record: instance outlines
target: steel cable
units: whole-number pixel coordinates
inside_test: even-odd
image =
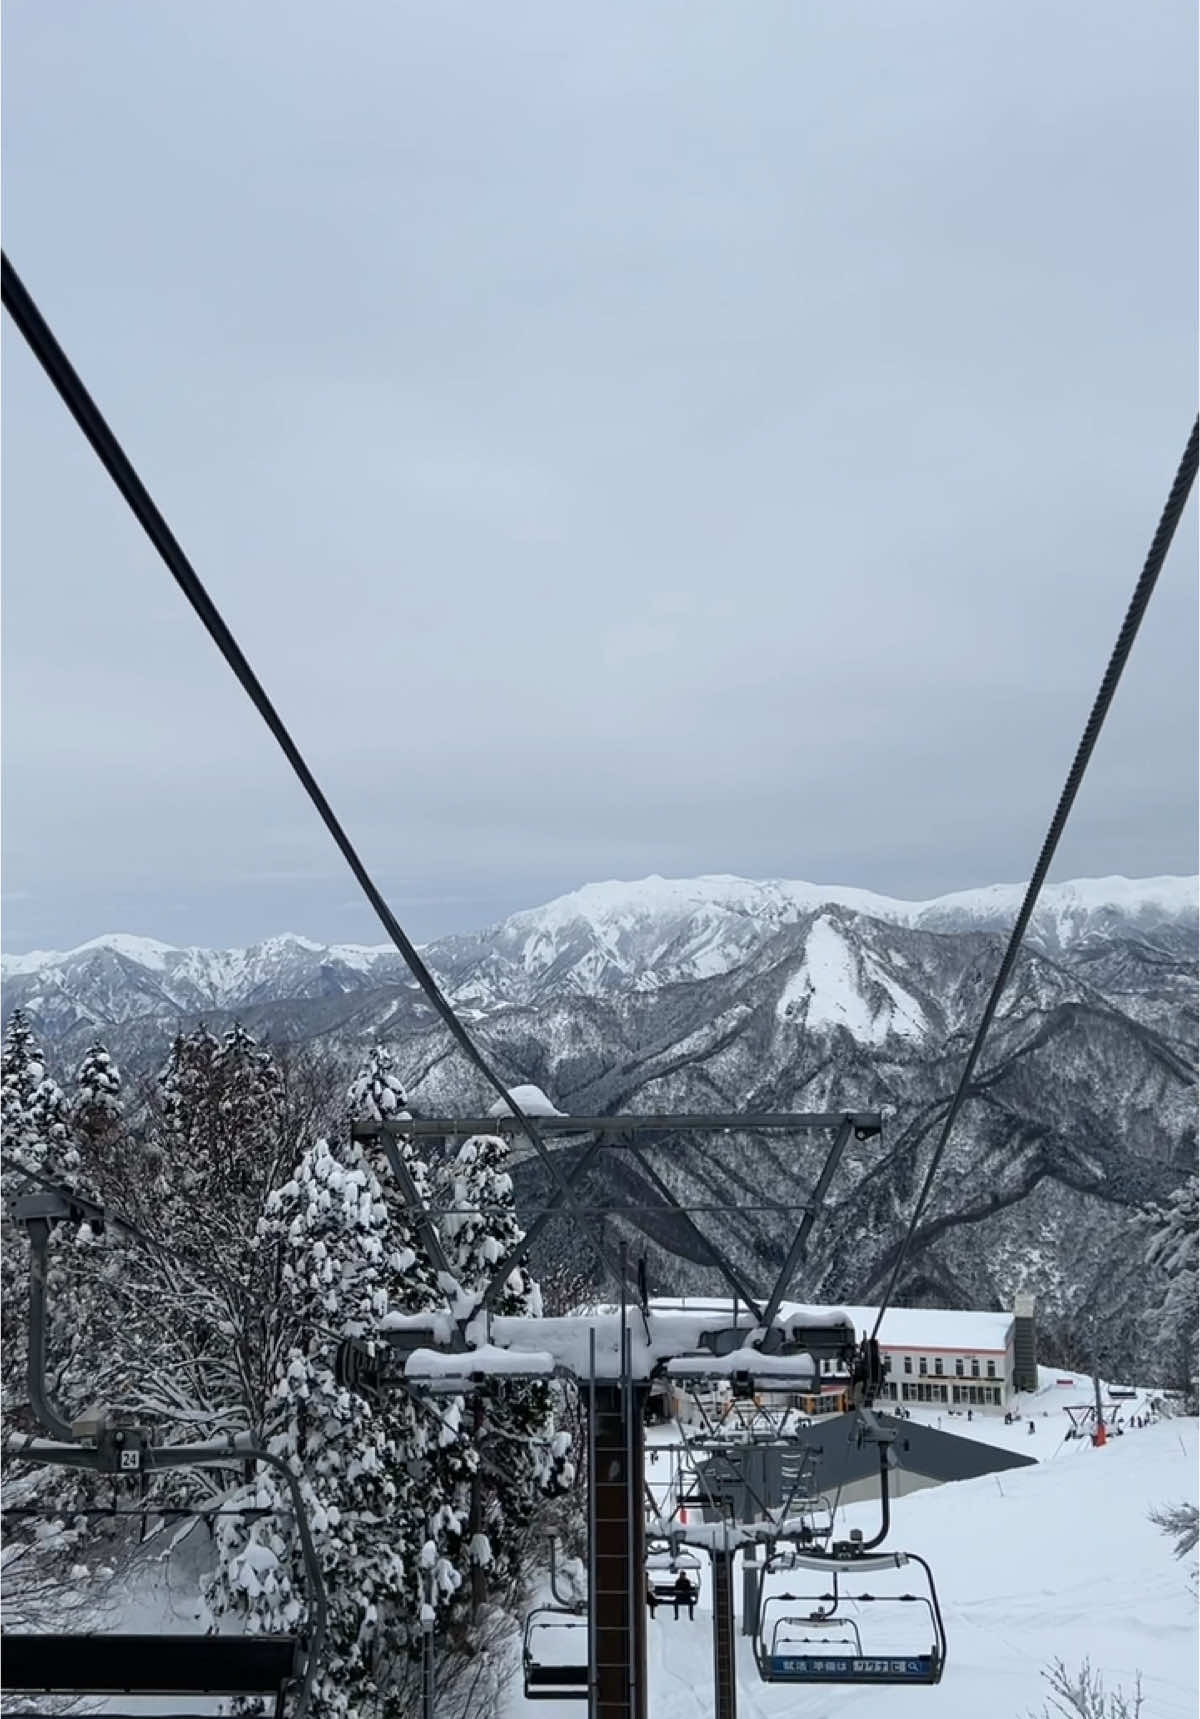
[[[257,676],[144,485],[5,254],[0,254],[0,298],[54,387],[280,747],[382,925],[431,1004],[467,1058],[509,1108],[557,1186],[565,1210],[574,1212],[574,1203],[563,1176],[535,1126],[508,1091],[463,1024],[379,891]],[[581,1227],[606,1268],[616,1275],[616,1268],[602,1242],[583,1221]]]
[[[956,1119],[964,1101],[997,1007],[1010,977],[1034,909],[1173,538],[1197,473],[1200,432],[1200,419],[1193,426],[1166,503],[1040,853],[953,1098],[948,1109],[871,1333],[877,1339],[883,1318],[892,1299]]]

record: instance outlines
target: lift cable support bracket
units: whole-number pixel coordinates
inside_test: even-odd
[[[629,1150],[664,1200],[663,1211],[676,1213],[698,1237],[738,1303],[744,1301],[759,1325],[758,1345],[768,1354],[782,1341],[775,1327],[779,1308],[800,1264],[823,1203],[851,1137],[863,1142],[882,1132],[882,1116],[876,1112],[842,1111],[746,1114],[624,1114],[605,1116],[556,1116],[538,1119],[538,1132],[547,1136],[595,1135],[594,1140],[566,1177],[556,1170],[557,1188],[521,1242],[498,1264],[473,1308],[471,1317],[492,1307],[513,1269],[522,1263],[554,1215],[584,1221],[572,1191],[602,1149]],[[836,1131],[811,1199],[805,1203],[797,1232],[765,1308],[751,1291],[741,1274],[680,1207],[663,1181],[648,1167],[634,1137],[645,1134],[799,1132]],[[393,1143],[396,1136],[445,1139],[492,1133],[505,1138],[526,1133],[515,1116],[489,1117],[407,1117],[352,1125],[352,1137],[365,1140],[384,1136],[390,1163],[402,1167],[397,1179],[422,1234],[437,1232]],[[468,1319],[458,1318],[452,1346],[465,1348]],[[744,1346],[745,1334],[734,1331],[728,1348]],[[543,1138],[541,1157],[551,1157]]]

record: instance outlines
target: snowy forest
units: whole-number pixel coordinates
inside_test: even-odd
[[[16,1199],[52,1185],[66,1187],[128,1222],[59,1221],[48,1249],[47,1394],[68,1422],[101,1405],[152,1429],[156,1443],[185,1444],[242,1432],[284,1459],[299,1480],[329,1602],[328,1635],[312,1709],[322,1719],[369,1713],[398,1719],[418,1709],[422,1626],[437,1633],[439,1711],[461,1719],[493,1711],[523,1601],[552,1530],[571,1544],[580,1531],[573,1505],[579,1422],[572,1393],[557,1381],[504,1380],[483,1399],[352,1390],[338,1381],[338,1347],[355,1338],[369,1357],[381,1313],[445,1307],[444,1291],[379,1149],[352,1141],[350,1124],[405,1116],[406,1097],[387,1048],[375,1045],[346,1091],[326,1064],[271,1053],[236,1024],[219,1039],[201,1027],[176,1037],[157,1079],[132,1096],[104,1045],[91,1046],[67,1088],[54,1079],[23,1015],[16,1014],[4,1045],[3,1415],[5,1432],[37,1432],[26,1374],[30,1249],[12,1216]],[[6,1623],[13,1628],[64,1627],[111,1613],[136,1562],[197,1557],[212,1629],[304,1633],[310,1599],[288,1487],[270,1468],[186,1470],[128,1480],[9,1462],[4,1473]],[[521,1238],[501,1138],[469,1138],[444,1164],[424,1164],[402,1134],[398,1142],[422,1202],[433,1211],[456,1285],[472,1294]],[[541,1289],[521,1267],[511,1271],[495,1310],[510,1314],[541,1311]]]
[[[236,1023],[218,1038],[201,1026],[176,1037],[158,1074],[128,1092],[112,1054],[94,1042],[67,1083],[55,1079],[23,1013],[14,1013],[4,1045],[3,1415],[5,1432],[37,1433],[25,1363],[31,1250],[13,1211],[22,1195],[64,1187],[124,1221],[58,1221],[48,1240],[47,1394],[68,1422],[100,1407],[152,1429],[156,1443],[185,1444],[240,1432],[282,1458],[298,1481],[329,1600],[328,1640],[313,1698],[318,1719],[374,1714],[399,1719],[419,1711],[422,1631],[436,1634],[439,1713],[458,1719],[494,1712],[512,1663],[519,1618],[545,1568],[549,1535],[581,1550],[579,1403],[565,1381],[504,1380],[471,1399],[349,1387],[336,1361],[348,1339],[370,1363],[381,1314],[445,1308],[447,1292],[476,1295],[522,1236],[503,1139],[476,1135],[439,1162],[422,1162],[409,1135],[395,1136],[420,1201],[433,1216],[454,1283],[441,1280],[376,1138],[354,1140],[351,1125],[408,1115],[392,1049],[375,1043],[349,1082],[342,1065],[318,1052],[267,1048]],[[135,1566],[189,1558],[213,1629],[304,1634],[311,1604],[290,1489],[275,1471],[251,1464],[114,1479],[8,1461],[4,1476],[4,1588],[10,1628],[36,1628],[113,1619]],[[1169,1202],[1138,1214],[1146,1272],[1157,1286],[1159,1353],[1195,1355],[1197,1186],[1194,1176]],[[497,1313],[569,1312],[588,1292],[584,1277],[537,1284],[522,1265],[505,1282]]]

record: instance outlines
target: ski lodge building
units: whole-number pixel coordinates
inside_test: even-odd
[[[877,1401],[880,1406],[918,1404],[999,1414],[1011,1409],[1020,1393],[1037,1390],[1035,1311],[1033,1296],[1017,1295],[1012,1312],[889,1307],[878,1334],[885,1381]],[[846,1378],[839,1375],[836,1361],[825,1361],[819,1390],[789,1394],[788,1403],[810,1416],[845,1412],[849,1406]],[[861,1336],[873,1330],[878,1308],[840,1305]],[[833,1309],[788,1303],[787,1313],[826,1315]],[[671,1405],[675,1413],[689,1419],[687,1405],[681,1399]],[[696,1306],[702,1303],[688,1298],[673,1306]],[[772,1393],[771,1402],[783,1407],[784,1398]]]
[[[889,1307],[878,1334],[885,1379],[879,1399],[880,1405],[917,1403],[994,1412],[1010,1410],[1020,1391],[1037,1389],[1033,1298],[1018,1297],[1013,1313]],[[849,1307],[845,1309],[859,1331],[872,1330],[877,1309]],[[837,1386],[831,1377],[829,1395],[837,1397]]]

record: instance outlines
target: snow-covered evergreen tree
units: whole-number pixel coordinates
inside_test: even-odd
[[[82,1179],[79,1155],[70,1137],[66,1103],[60,1087],[47,1073],[44,1056],[21,1010],[13,1014],[0,1060],[0,1103],[4,1150],[20,1165],[66,1187],[78,1188]],[[14,1173],[5,1175],[3,1242],[0,1267],[3,1324],[6,1352],[3,1393],[4,1411],[18,1430],[32,1430],[25,1362],[28,1323],[30,1250],[27,1239],[11,1221],[12,1202],[25,1194],[42,1192],[41,1185]],[[90,1230],[80,1236],[79,1226],[63,1222],[52,1228],[47,1254],[47,1386],[56,1401],[66,1375],[71,1371],[80,1339],[81,1310],[73,1292],[76,1287],[71,1255],[80,1241],[90,1241]]]
[[[392,1053],[383,1045],[374,1043],[364,1063],[351,1083],[348,1094],[348,1110],[351,1121],[364,1123],[400,1119],[408,1114],[407,1093],[395,1069]]]
[[[84,1175],[96,1189],[101,1201],[130,1216],[129,1197],[135,1180],[123,1120],[121,1098],[122,1081],[119,1068],[105,1046],[97,1039],[91,1044],[78,1069],[69,1115],[71,1132],[81,1157]]]
[[[266,1431],[272,1448],[305,1475],[313,1531],[330,1599],[330,1639],[316,1697],[318,1719],[341,1719],[366,1707],[391,1719],[407,1712],[405,1667],[419,1639],[422,1605],[445,1606],[462,1583],[459,1571],[437,1549],[448,1528],[459,1531],[452,1505],[439,1493],[436,1471],[437,1423],[421,1416],[403,1391],[385,1392],[372,1402],[336,1383],[337,1343],[347,1337],[368,1342],[388,1307],[411,1304],[410,1278],[418,1305],[431,1293],[418,1256],[390,1212],[383,1190],[361,1150],[347,1140],[339,1145],[321,1140],[306,1153],[289,1181],[269,1199],[259,1245],[281,1257],[278,1293],[281,1323],[289,1335],[267,1404]],[[260,1630],[294,1628],[305,1604],[303,1566],[295,1533],[280,1519],[222,1518],[219,1566],[210,1597],[218,1609],[240,1611]],[[277,1479],[267,1471],[240,1501],[288,1510]]]
[[[468,1556],[467,1530],[472,1480],[478,1466],[461,1397],[440,1400],[438,1435],[430,1450],[430,1462],[437,1494],[447,1508],[440,1519],[438,1552],[458,1568]],[[384,1191],[392,1223],[415,1258],[403,1281],[391,1284],[389,1306],[408,1312],[444,1309],[456,1296],[456,1286],[439,1281],[434,1261],[428,1256],[415,1216],[407,1210],[402,1190],[396,1185],[382,1138],[363,1143],[364,1158]],[[392,1053],[378,1042],[371,1047],[347,1094],[348,1124],[404,1120],[408,1116],[407,1095],[395,1068]],[[431,1174],[411,1135],[404,1133],[391,1137],[411,1179],[417,1200],[427,1212],[433,1202]]]
[[[46,1323],[44,1388],[53,1406],[69,1419],[92,1399],[96,1358],[90,1352],[101,1315],[96,1289],[98,1242],[92,1225],[65,1219],[52,1225],[46,1245]],[[19,1164],[67,1189],[95,1197],[69,1129],[66,1102],[21,1011],[14,1012],[6,1038],[0,1071],[4,1149]],[[62,1512],[56,1526],[22,1520],[10,1532],[6,1570],[13,1570],[18,1606],[31,1606],[34,1614],[64,1588],[67,1568],[79,1563],[88,1523],[75,1512],[95,1499],[101,1477],[75,1471],[27,1470],[18,1461],[5,1466],[4,1499]],[[5,1430],[46,1434],[33,1415],[27,1365],[32,1249],[23,1227],[12,1220],[13,1201],[50,1190],[15,1171],[5,1174],[2,1237],[0,1244],[0,1303],[4,1348],[0,1402]]]
[[[273,1060],[237,1022],[219,1042],[202,1026],[175,1039],[168,1061],[159,1078],[162,1123],[160,1133],[166,1183],[177,1191],[177,1205],[220,1206],[232,1221],[241,1247],[251,1239],[264,1198],[286,1166],[287,1147],[280,1133],[280,1079]],[[245,1220],[248,1210],[255,1214],[248,1225]]]
[[[486,1563],[488,1585],[509,1590],[521,1579],[522,1564],[539,1505],[549,1495],[565,1491],[573,1482],[570,1435],[555,1428],[556,1387],[542,1381],[497,1381],[488,1397],[473,1406],[474,1437],[485,1445],[493,1459],[481,1477],[479,1509],[471,1556]],[[507,1141],[497,1135],[479,1135],[466,1140],[438,1178],[441,1232],[448,1265],[464,1291],[475,1298],[483,1293],[498,1266],[525,1237],[515,1209]],[[541,1293],[524,1264],[511,1269],[492,1310],[500,1316],[541,1316]]]
[[[27,1017],[19,1008],[12,1015],[5,1035],[0,1066],[0,1111],[5,1151],[20,1160],[29,1147],[28,1133],[33,1094],[44,1075],[44,1062],[40,1048],[36,1045]]]
[[[253,1426],[260,1424],[275,1364],[273,1308],[276,1262],[257,1242],[257,1228],[267,1197],[286,1170],[286,1154],[279,1074],[272,1059],[238,1023],[218,1042],[204,1027],[177,1037],[159,1080],[161,1120],[157,1138],[159,1227],[184,1262],[193,1293],[188,1308],[180,1310],[178,1337],[201,1396],[218,1412]]]
[[[35,1041],[27,1017],[18,1009],[10,1020],[0,1063],[0,1118],[6,1154],[51,1178],[67,1177],[79,1168],[79,1160],[70,1138],[65,1099],[59,1086],[47,1073],[43,1052]]]
[[[462,1398],[439,1399],[437,1437],[430,1450],[430,1472],[438,1495],[448,1507],[440,1522],[438,1553],[460,1570],[487,1550],[478,1536],[472,1549],[471,1506],[479,1460],[472,1428],[473,1416]],[[403,1222],[418,1263],[402,1293],[408,1297],[391,1303],[411,1312],[455,1306],[460,1298],[457,1282],[441,1278],[425,1246],[419,1226],[405,1208],[405,1193],[396,1181],[382,1137],[362,1143],[365,1155],[385,1191],[394,1220]],[[407,1096],[390,1051],[378,1042],[372,1046],[346,1097],[349,1124],[404,1121],[408,1116]],[[392,1134],[391,1143],[404,1163],[418,1202],[427,1213],[434,1203],[433,1180],[411,1134]],[[441,1626],[455,1637],[457,1651],[470,1652],[474,1644],[464,1638],[469,1594],[465,1588],[457,1605],[451,1602]]]

